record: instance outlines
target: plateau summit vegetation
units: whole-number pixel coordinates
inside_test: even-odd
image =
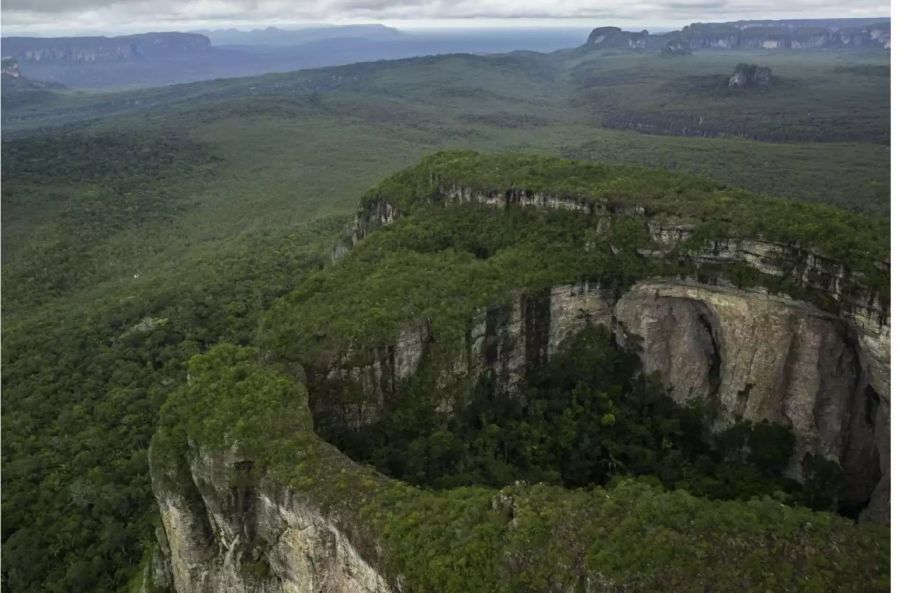
[[[410,591],[626,590],[631,591],[887,591],[889,528],[855,521],[861,509],[842,505],[847,479],[834,457],[793,455],[802,444],[782,421],[712,426],[720,411],[709,396],[681,403],[608,326],[585,322],[552,352],[537,346],[516,390],[501,387],[495,374],[446,370],[474,347],[462,343],[477,320],[490,332],[510,321],[511,301],[543,312],[549,290],[562,285],[601,286],[617,299],[644,280],[664,278],[763,295],[844,324],[862,310],[877,328],[889,322],[889,58],[883,51],[805,51],[734,49],[660,52],[584,46],[555,52],[432,56],[102,93],[62,87],[4,69],[2,99],[2,314],[2,588],[13,593],[143,590],[160,557],[161,514],[154,493],[183,492],[198,459],[233,449],[253,463],[231,469],[225,490],[251,494],[276,483],[352,532],[348,540],[375,571]],[[373,390],[350,377],[410,334],[423,345],[420,366],[378,393],[389,395],[375,411]],[[779,261],[764,273],[746,262],[719,262],[709,248],[737,241],[768,243],[842,273],[839,290],[825,289],[831,275]],[[255,584],[273,576],[267,545],[248,552],[240,573]],[[737,63],[772,69],[771,85],[729,88]],[[562,200],[572,208],[531,208],[511,203],[518,200]],[[861,392],[870,425],[883,409],[861,383]],[[504,352],[500,341],[482,348],[489,365]],[[670,245],[656,229],[689,229]],[[204,518],[202,496],[184,495]],[[462,201],[477,194],[502,205]],[[534,313],[538,335],[550,321]],[[371,216],[390,205],[390,221]],[[367,422],[348,422],[348,408]]]

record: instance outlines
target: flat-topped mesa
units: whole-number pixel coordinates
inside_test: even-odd
[[[593,30],[590,34],[586,45],[591,47],[604,48],[615,48],[644,49],[647,45],[650,34],[646,29],[639,32],[632,32],[624,31],[617,27],[601,27]]]
[[[662,192],[662,199],[640,199],[643,190],[606,192],[602,182],[594,194],[526,188],[525,184],[494,190],[495,184],[433,170],[418,174],[413,194],[389,183],[365,197],[355,224],[334,250],[338,257],[376,231],[407,217],[440,215],[438,208],[479,207],[567,212],[592,219],[588,227],[614,256],[627,256],[607,240],[616,224],[638,222],[648,240],[631,255],[660,265],[646,269],[666,270],[626,286],[593,281],[555,284],[542,291],[516,291],[510,299],[474,312],[453,346],[443,345],[438,354],[427,318],[411,317],[382,345],[347,344],[323,369],[311,369],[311,375],[358,385],[362,399],[336,406],[318,399],[316,412],[355,428],[376,421],[404,382],[426,369],[440,395],[436,410],[455,410],[478,377],[490,376],[496,391],[515,394],[528,370],[542,365],[569,338],[592,323],[607,326],[621,348],[638,351],[646,373],[659,373],[672,398],[684,404],[698,397],[717,401],[719,429],[738,419],[774,422],[791,428],[797,442],[787,475],[800,480],[805,454],[819,455],[839,463],[845,475],[841,504],[868,507],[862,517],[885,523],[889,518],[890,298],[878,280],[889,274],[889,261],[858,256],[852,261],[868,263],[867,274],[809,242],[776,240],[760,233],[741,237],[734,216],[728,229],[716,228],[714,216],[731,217],[734,209],[716,213],[679,185]],[[727,192],[700,187],[709,193],[709,203],[755,208],[763,218],[767,207],[781,207],[789,202],[739,195],[736,201]],[[829,214],[855,221],[852,214],[811,207],[813,225]],[[628,184],[621,170],[612,169],[604,184]],[[688,214],[679,216],[668,195],[683,196]],[[794,224],[788,211],[785,224]]]
[[[886,19],[859,24],[841,23],[829,26],[826,20],[821,24],[798,21],[751,21],[728,23],[693,23],[679,31],[651,34],[646,31],[632,32],[609,26],[599,27],[591,32],[582,49],[630,49],[635,50],[677,48],[679,53],[696,50],[775,50],[841,49],[874,50],[890,49],[890,21]]]
[[[641,256],[664,258],[677,252],[700,266],[745,264],[765,277],[790,280],[800,287],[815,290],[834,303],[836,312],[874,328],[890,324],[889,302],[879,290],[868,286],[862,274],[812,248],[756,238],[713,238],[692,243],[701,224],[681,222],[669,216],[655,216],[650,208],[632,203],[617,203],[611,200],[599,201],[573,196],[566,196],[520,188],[499,191],[478,189],[452,182],[438,183],[434,199],[447,205],[475,203],[497,208],[522,207],[579,212],[598,219],[597,232],[602,233],[609,219],[616,216],[638,216],[644,219],[647,231],[656,248],[641,250]],[[335,260],[369,234],[401,218],[405,213],[388,198],[384,197],[369,201],[359,209],[355,223],[335,246],[333,254]],[[881,272],[889,274],[890,263],[886,261],[872,260],[872,264]],[[762,285],[751,288],[765,289]]]
[[[777,574],[786,590],[798,590],[810,582],[835,584],[835,591],[875,591],[886,582],[889,568],[889,532],[875,525],[862,528],[839,516],[786,506],[768,497],[751,502],[713,501],[627,479],[612,487],[570,490],[545,484],[516,483],[499,490],[482,487],[443,489],[414,488],[355,463],[316,436],[303,387],[273,369],[257,364],[259,352],[222,344],[190,360],[191,381],[178,388],[163,408],[150,453],[151,486],[161,514],[157,544],[134,590],[185,593],[232,593],[314,591],[325,593],[397,593],[419,591],[527,590],[536,583],[551,583],[551,589],[563,591],[588,590],[656,590],[660,582],[671,592],[694,591],[698,582],[716,582],[718,591],[733,593]],[[667,562],[646,562],[645,549]]]

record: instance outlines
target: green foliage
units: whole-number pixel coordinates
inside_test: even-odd
[[[641,376],[638,357],[618,350],[605,327],[591,327],[574,336],[546,367],[533,369],[520,396],[495,393],[490,376],[485,376],[464,399],[470,403],[450,416],[435,413],[434,387],[420,378],[407,382],[396,400],[390,402],[383,420],[359,429],[328,421],[327,412],[317,424],[318,432],[355,460],[375,466],[379,471],[414,484],[444,488],[467,485],[505,486],[519,480],[557,484],[572,488],[608,484],[626,476],[652,476],[664,488],[683,488],[699,496],[726,499],[742,499],[779,493],[795,502],[808,502],[809,493],[802,494],[798,484],[780,477],[793,451],[794,439],[789,428],[765,422],[756,424],[742,421],[714,438],[705,427],[702,406],[680,408],[654,379]],[[327,401],[331,393],[316,394]]]
[[[850,57],[824,53],[764,50],[755,52],[741,51],[700,52],[689,60],[663,60],[651,55],[630,53],[614,54],[581,63],[572,72],[581,88],[577,96],[604,126],[652,133],[707,137],[732,136],[783,143],[816,142],[861,142],[884,145],[888,143],[889,91],[882,78],[864,74],[886,65],[887,57],[871,54]],[[727,81],[736,63],[749,59],[772,70],[778,77],[771,86],[751,89],[728,88]],[[845,60],[850,64],[835,69],[835,63]]]
[[[437,343],[447,343],[461,336],[474,311],[507,300],[510,289],[535,290],[583,279],[599,279],[609,286],[624,287],[643,277],[684,272],[679,262],[640,257],[637,250],[650,246],[643,217],[616,214],[607,233],[596,233],[592,218],[579,213],[519,208],[500,210],[474,204],[447,207],[433,203],[440,187],[455,184],[501,195],[510,187],[581,199],[618,210],[644,208],[658,217],[697,222],[696,232],[681,248],[689,253],[707,246],[710,241],[731,237],[767,239],[829,255],[863,276],[869,288],[887,298],[887,273],[875,263],[887,257],[887,234],[883,222],[822,206],[804,205],[716,186],[712,182],[660,172],[538,157],[449,152],[428,157],[417,166],[398,173],[367,193],[362,207],[386,198],[407,216],[371,236],[334,266],[312,275],[295,292],[274,307],[267,324],[267,344],[286,357],[317,366],[352,344],[366,349],[389,343],[404,326],[427,324]],[[799,289],[786,279],[769,279],[741,265],[724,271],[739,286],[760,285],[794,295]]]
[[[632,249],[646,241],[646,229],[629,221],[617,221],[609,237],[598,238],[590,218],[570,212],[513,209],[506,212],[477,205],[453,207],[424,206],[417,216],[405,218],[367,238],[364,246],[353,250],[336,265],[310,275],[292,294],[275,304],[265,326],[265,343],[283,356],[317,366],[351,342],[370,348],[389,342],[402,327],[426,323],[437,343],[450,344],[462,336],[475,310],[505,301],[514,289],[535,290],[583,278],[600,278],[612,285],[625,286],[646,275],[662,272],[667,264],[641,259]],[[613,244],[629,250],[614,256],[609,246]]]
[[[113,129],[149,122],[179,129],[256,119],[263,127],[275,119],[273,134],[291,135],[293,151],[303,163],[307,135],[290,131],[302,121],[326,122],[333,130],[325,145],[344,144],[357,125],[371,126],[373,136],[393,145],[399,138],[415,145],[417,156],[444,147],[516,150],[662,168],[674,168],[756,191],[883,214],[889,211],[889,151],[886,145],[889,119],[888,58],[883,55],[850,52],[744,51],[703,52],[687,60],[673,60],[639,52],[490,56],[439,56],[111,93],[56,93],[50,104],[25,103],[3,111],[5,137],[55,125],[114,118]],[[727,79],[737,62],[748,58],[774,68],[784,82],[775,89],[748,93],[727,88]],[[725,96],[702,89],[692,92],[698,81],[712,80]],[[631,129],[638,125],[670,136],[616,131],[608,126]],[[245,142],[250,159],[255,141]],[[359,163],[354,157],[341,162]]]
[[[240,443],[249,454],[265,458],[267,447],[271,444],[273,452],[281,450],[278,442],[270,443],[270,439],[284,438],[311,431],[312,424],[307,411],[304,388],[288,377],[271,372],[257,364],[258,352],[251,348],[243,348],[226,343],[211,348],[205,355],[192,357],[189,366],[190,381],[172,394],[160,412],[159,428],[154,438],[153,455],[162,458],[176,458],[187,449],[189,437],[197,446],[217,450],[226,449],[236,442]],[[247,410],[255,410],[252,423],[244,416]],[[263,422],[269,429],[264,432],[260,432],[258,422]]]
[[[769,499],[749,502],[707,502],[680,491],[666,493],[642,482],[626,481],[612,489],[566,490],[545,485],[508,487],[495,494],[477,489],[459,489],[437,494],[425,493],[405,504],[392,504],[375,517],[386,522],[384,541],[393,558],[392,566],[411,590],[456,592],[582,590],[600,583],[608,587],[651,592],[697,591],[706,586],[719,592],[750,591],[762,593],[775,587],[787,591],[888,591],[883,576],[888,564],[887,541],[866,540],[866,551],[851,548],[860,533],[851,524],[827,515],[782,506]],[[820,552],[820,546],[836,545],[840,553]]]
[[[202,182],[218,161],[182,136],[137,135],[45,138],[4,143],[3,226],[4,325],[3,330],[3,526],[4,584],[15,591],[118,591],[136,570],[156,512],[148,478],[147,451],[161,405],[173,389],[185,379],[187,359],[223,338],[246,345],[253,339],[260,313],[307,271],[323,264],[321,237],[329,241],[344,221],[329,219],[303,227],[304,238],[272,233],[232,238],[208,257],[197,247],[187,258],[177,258],[183,269],[148,264],[174,244],[166,233],[193,206],[188,195],[192,183]],[[191,240],[201,243],[202,226],[196,226]]]
[[[199,180],[207,176],[215,159],[203,147],[178,134],[101,134],[92,135],[50,135],[3,143],[4,170],[15,172],[5,178],[2,203],[5,216],[3,244],[9,254],[4,256],[6,288],[3,310],[8,314],[20,312],[106,279],[111,275],[134,275],[135,268],[123,268],[124,261],[147,249],[146,241],[153,242],[152,231],[171,224],[188,207],[186,198],[170,180],[193,176]],[[110,240],[114,237],[123,238],[118,243]]]
[[[886,591],[889,562],[888,529],[856,525],[833,514],[788,507],[768,498],[727,502],[703,500],[680,490],[667,493],[645,481],[623,480],[612,488],[568,489],[542,484],[509,486],[500,490],[472,486],[438,491],[417,489],[382,477],[347,460],[312,434],[302,388],[285,376],[258,365],[258,352],[225,344],[190,361],[191,382],[178,390],[163,408],[151,458],[156,472],[183,462],[190,448],[233,447],[252,459],[260,479],[274,479],[291,487],[296,496],[341,525],[352,525],[365,559],[390,579],[402,579],[404,590],[453,592],[491,591],[504,592],[581,588],[589,582],[650,592],[696,591],[698,584],[711,583],[722,593],[771,590],[773,586],[786,591]]]
[[[832,511],[836,510],[838,494],[843,478],[840,465],[819,455],[807,455],[803,458],[803,470],[805,485],[805,503],[812,508]]]
[[[455,183],[468,187],[502,193],[511,188],[520,188],[563,196],[576,197],[599,204],[643,206],[657,215],[670,214],[691,221],[715,224],[719,232],[738,238],[762,238],[815,249],[857,269],[866,266],[868,259],[886,259],[888,251],[885,222],[869,217],[853,215],[839,209],[810,205],[755,195],[696,178],[656,171],[556,159],[515,155],[484,155],[462,151],[437,154],[423,160],[421,164],[391,178],[370,192],[369,199],[384,196],[405,211],[411,211],[430,200],[437,185]]]
[[[712,238],[758,238],[807,249],[831,258],[860,274],[871,289],[886,295],[889,289],[886,272],[880,263],[888,260],[887,220],[851,214],[839,209],[761,196],[721,186],[705,180],[662,172],[540,157],[527,157],[516,155],[482,155],[472,152],[448,152],[426,158],[417,166],[400,173],[369,192],[366,199],[388,198],[403,211],[410,212],[431,202],[439,185],[456,184],[502,195],[509,188],[520,188],[559,196],[579,198],[587,202],[614,208],[641,207],[658,216],[669,216],[698,224],[698,234],[688,242]]]
[[[583,91],[577,76],[582,58],[527,56],[444,56],[106,94],[59,92],[49,88],[16,103],[3,98],[3,583],[16,591],[116,591],[136,569],[155,512],[147,478],[146,450],[160,405],[185,378],[187,359],[223,339],[239,344],[252,344],[262,311],[325,262],[332,239],[350,217],[361,194],[381,178],[442,147],[526,151],[694,172],[747,189],[884,214],[889,206],[887,147],[864,143],[788,145],[729,138],[662,137],[605,129],[590,104],[574,104]],[[462,311],[476,303],[493,302],[509,280],[536,287],[585,268],[602,269],[623,280],[645,272],[627,260],[589,262],[597,253],[562,263],[552,250],[573,246],[579,227],[552,223],[563,234],[551,240],[529,239],[527,250],[511,248],[514,226],[500,243],[487,230],[476,232],[455,260],[437,248],[426,258],[438,276],[450,260],[459,280],[480,261],[487,277],[506,265],[511,271],[453,297]],[[788,118],[799,119],[826,94],[829,113],[840,103],[849,115],[817,120],[827,136],[846,132],[849,120],[871,141],[871,122],[883,118],[884,63],[867,57],[766,56],[778,74],[803,80],[806,99],[771,104]],[[682,64],[665,61],[673,76],[721,74],[737,61],[732,55],[710,65],[696,56]],[[644,78],[645,64],[598,56],[595,64],[624,79]],[[739,105],[742,123],[767,118]],[[444,455],[446,443],[436,438],[433,447]],[[390,325],[393,318],[380,312],[374,317]],[[824,73],[846,67],[836,79]],[[397,265],[420,260],[400,256]],[[660,96],[655,87],[639,94]],[[852,105],[839,98],[855,93]]]
[[[277,278],[277,268],[268,265],[197,286],[192,279],[167,279],[165,286],[143,288],[141,300],[131,299],[123,303],[103,303],[92,310],[79,306],[52,316],[58,325],[12,324],[4,328],[3,391],[3,555],[6,582],[16,591],[118,590],[136,566],[145,543],[152,535],[150,520],[156,513],[148,478],[146,450],[156,425],[158,408],[176,386],[185,380],[185,361],[221,336],[246,344],[254,333],[258,316],[287,277]],[[135,328],[149,317],[168,319],[167,323],[143,330]],[[309,268],[317,262],[297,259],[295,264]],[[265,291],[260,290],[262,277],[270,283]],[[235,261],[233,274],[241,268]]]

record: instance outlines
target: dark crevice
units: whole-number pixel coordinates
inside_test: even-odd
[[[880,396],[869,383],[864,390],[865,404],[865,420],[868,425],[874,428],[876,417],[880,403]]]
[[[550,289],[545,289],[534,295],[524,296],[523,309],[523,315],[525,324],[525,357],[527,368],[537,368],[547,364],[548,357],[547,346],[549,342],[550,322]]]
[[[698,312],[697,318],[699,322],[708,334],[712,351],[710,354],[710,361],[707,379],[709,387],[708,398],[717,398],[722,381],[721,372],[722,359],[719,346],[717,339],[717,333],[710,318],[702,312]]]

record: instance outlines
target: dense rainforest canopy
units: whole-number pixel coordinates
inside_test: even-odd
[[[809,243],[854,266],[887,257],[889,95],[885,55],[766,53],[766,62],[784,83],[753,93],[708,92],[743,59],[730,52],[698,54],[684,61],[624,52],[547,55],[442,56],[99,94],[47,88],[38,101],[3,93],[3,586],[14,592],[120,591],[137,572],[158,516],[150,488],[146,453],[164,402],[184,388],[190,358],[224,342],[294,359],[309,356],[307,330],[334,329],[324,342],[390,337],[409,312],[425,311],[450,334],[473,310],[507,299],[509,290],[538,289],[558,280],[597,275],[625,284],[645,275],[672,271],[671,263],[573,250],[594,232],[586,221],[559,213],[534,216],[427,204],[435,189],[429,174],[500,192],[515,187],[638,204],[695,218],[713,235],[738,231]],[[504,401],[493,402],[450,437],[425,422],[400,441],[448,451],[434,462],[386,464],[394,456],[385,433],[370,437],[380,447],[353,455],[419,484],[442,488],[463,483],[496,485],[529,472],[555,484],[531,490],[522,509],[579,519],[575,509],[607,496],[606,490],[564,491],[558,484],[579,485],[558,471],[581,463],[568,442],[554,441],[552,460],[517,456],[511,467],[487,462],[522,422],[535,425],[535,439],[563,437],[569,411],[586,407],[570,390],[554,390],[532,377],[545,411],[518,410],[510,427]],[[844,535],[811,537],[850,549],[836,573],[823,572],[823,582],[838,582],[854,562],[883,557],[881,543],[857,545],[855,532],[841,519],[763,503],[708,503],[643,484],[618,491],[617,524],[631,499],[644,501],[641,518],[660,500],[709,518],[733,514],[742,530],[768,516],[788,529],[810,522]],[[331,268],[328,253],[368,187],[370,198],[390,196],[410,211],[393,228],[367,238],[368,246]],[[389,530],[405,572],[424,587],[452,577],[452,567],[435,566],[442,541],[438,525],[412,536],[409,523],[397,522]],[[495,490],[469,487],[416,500],[422,513],[448,513],[464,531],[481,522]],[[610,434],[641,432],[626,403],[612,399],[589,413],[617,415],[618,422],[593,435],[590,446],[609,453]],[[702,478],[723,469],[697,451],[690,472],[659,477],[661,483],[709,493]],[[706,113],[710,136],[636,133],[633,125],[695,121],[698,110]],[[612,226],[613,244],[643,248],[643,229],[623,221]],[[666,408],[647,377],[616,383],[625,391],[643,389],[650,407]],[[654,468],[669,461],[656,434],[637,440]],[[456,151],[440,155],[378,186],[380,180],[438,150],[476,148],[495,157]],[[605,561],[641,562],[645,539],[624,553],[615,548]],[[839,206],[836,210],[754,196],[735,188]],[[198,402],[216,411],[230,392],[222,385]],[[709,495],[750,497],[759,482],[752,476],[743,487]],[[782,483],[786,497],[795,503],[827,506]],[[578,159],[587,163],[495,155],[506,151]],[[543,523],[520,542],[522,550],[549,534]],[[463,557],[474,561],[489,543],[487,532]],[[238,399],[220,429],[248,411]],[[478,452],[457,449],[457,438],[483,442]],[[752,283],[759,279],[736,268],[733,280]],[[631,364],[622,353],[608,353],[623,370]],[[602,472],[584,483],[616,483]],[[874,287],[883,274],[860,269]],[[704,176],[669,175],[634,165]],[[758,221],[751,209],[769,203]],[[651,430],[667,428],[651,417]]]

